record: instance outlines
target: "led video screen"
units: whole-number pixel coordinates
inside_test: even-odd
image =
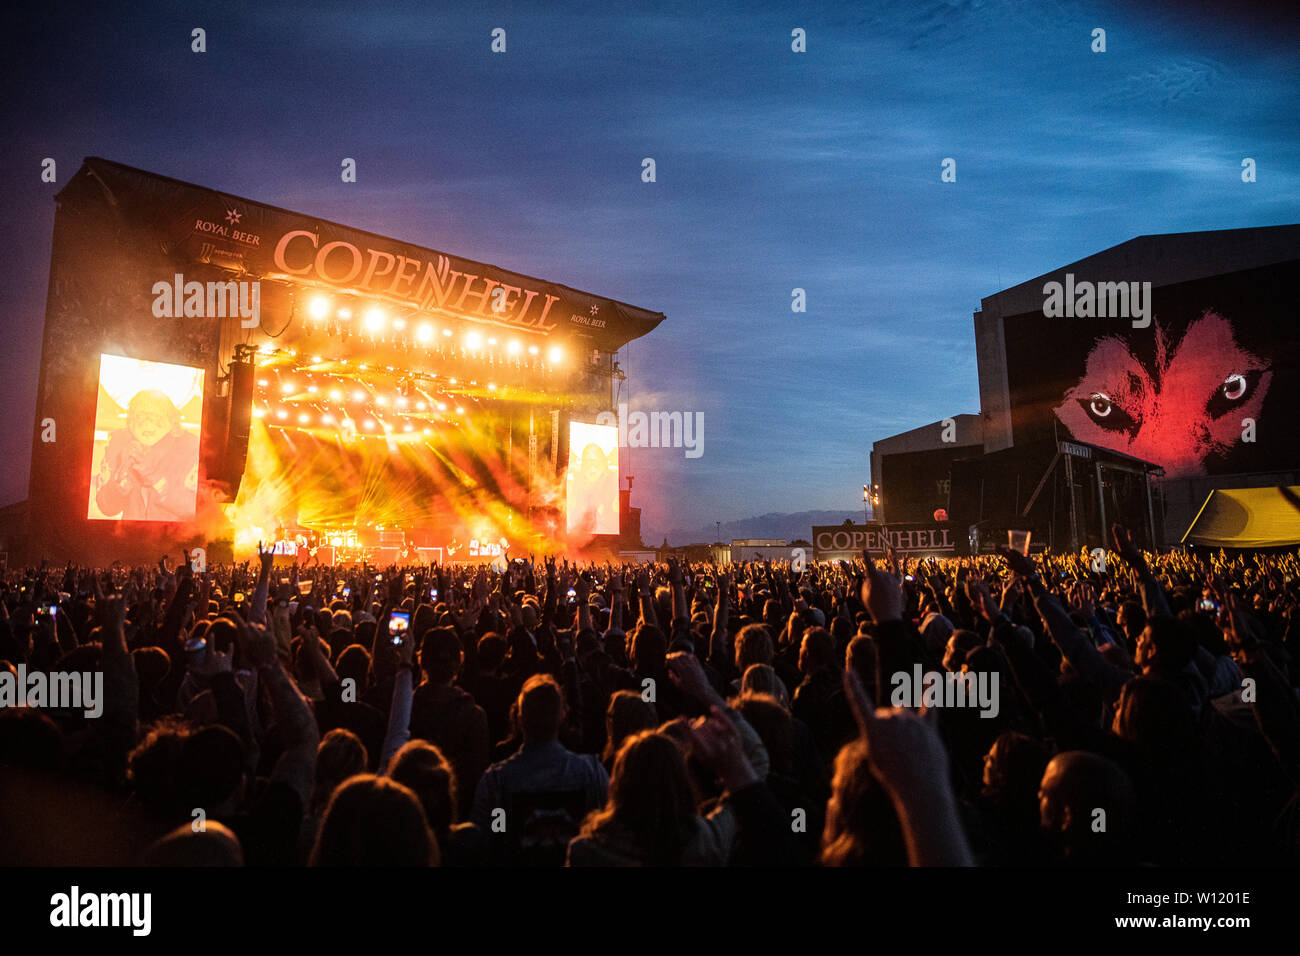
[[[1300,387],[1295,324],[1295,262],[1154,288],[1148,327],[1137,329],[1129,318],[1047,318],[1039,311],[1005,319],[1007,374],[1014,440],[1017,444],[1054,437],[1086,442],[1160,465],[1169,478],[1293,469],[1300,458],[1300,434],[1291,423]]]
[[[201,369],[105,354],[101,355],[88,510],[88,519],[176,522],[191,521],[195,516],[204,377]]]
[[[619,474],[617,426],[570,422],[569,459],[566,477],[566,505],[568,534],[619,534],[618,496]]]

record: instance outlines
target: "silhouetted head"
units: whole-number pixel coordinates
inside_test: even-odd
[[[647,863],[673,864],[679,861],[696,816],[696,798],[682,750],[671,737],[656,731],[642,731],[627,738],[617,752],[611,777],[606,808],[589,815],[582,828],[582,836],[597,833],[608,827],[614,827],[635,841]]]
[[[556,739],[565,714],[564,696],[558,683],[550,674],[538,674],[529,678],[524,684],[517,699],[520,728],[525,744],[542,743]]]
[[[449,683],[460,673],[462,651],[459,637],[453,628],[437,627],[425,632],[420,651],[420,665],[432,683]]]
[[[144,852],[143,865],[159,867],[239,867],[244,865],[242,847],[235,833],[219,821],[206,819],[202,828],[196,832],[192,823],[181,824],[150,845]]]
[[[454,770],[439,749],[428,741],[410,740],[395,755],[389,769],[389,776],[397,782],[409,788],[419,799],[430,827],[439,839],[444,837],[456,821],[457,789]]]
[[[784,683],[773,668],[767,664],[756,663],[749,666],[741,678],[741,694],[754,693],[770,695],[787,711],[790,707],[790,700],[788,690]]]
[[[417,796],[408,788],[390,779],[362,773],[349,779],[336,789],[325,811],[309,861],[311,866],[416,866],[439,865],[438,846]]]
[[[1131,861],[1136,827],[1137,794],[1129,777],[1118,765],[1106,758],[1085,751],[1069,751],[1056,756],[1048,764],[1039,787],[1040,826],[1055,841],[1062,855],[1068,862],[1084,864],[1122,864]]]
[[[603,757],[606,761],[611,760],[627,737],[638,732],[655,728],[659,723],[656,709],[653,703],[644,700],[640,694],[631,690],[621,690],[611,696],[606,711],[606,741]]]

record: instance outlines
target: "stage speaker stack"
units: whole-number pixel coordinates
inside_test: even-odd
[[[233,362],[230,367],[231,383],[229,421],[224,460],[224,475],[230,487],[230,497],[233,501],[238,494],[246,464],[250,433],[255,371],[253,362]]]

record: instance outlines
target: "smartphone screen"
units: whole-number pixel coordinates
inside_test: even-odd
[[[350,587],[344,587],[341,592],[343,597],[346,598],[350,597],[351,591]]]
[[[437,588],[430,588],[430,597],[432,601],[437,601],[439,592]]]
[[[390,639],[394,645],[400,645],[405,639],[409,629],[410,613],[405,611],[395,610],[391,612],[388,626]]]

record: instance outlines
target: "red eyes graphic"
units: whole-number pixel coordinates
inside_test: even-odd
[[[1243,421],[1259,416],[1273,376],[1267,358],[1245,349],[1236,339],[1231,321],[1209,310],[1190,324],[1177,344],[1168,341],[1160,324],[1155,322],[1154,357],[1140,361],[1123,338],[1107,335],[1095,341],[1086,359],[1084,372],[1075,386],[1065,391],[1065,401],[1055,408],[1056,415],[1076,439],[1091,442],[1158,464],[1172,477],[1205,473],[1208,459],[1224,455],[1241,440]]]

